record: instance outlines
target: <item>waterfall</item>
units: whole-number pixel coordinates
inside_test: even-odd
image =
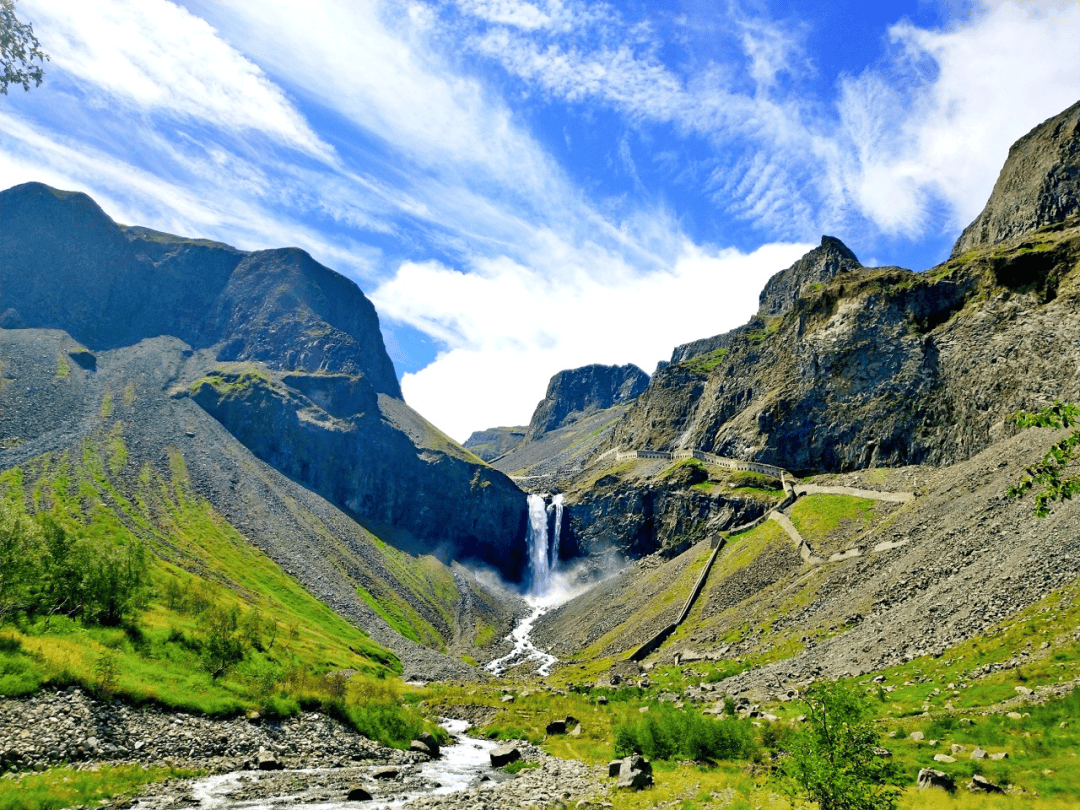
[[[544,494],[531,494],[527,497],[529,518],[526,541],[533,576],[532,585],[532,594],[539,596],[545,595],[550,588],[552,567],[549,556],[548,517]]]
[[[559,559],[559,551],[564,503],[564,495],[560,493],[553,496],[549,511],[554,511],[554,522],[551,542],[550,563],[551,571],[557,567]]]

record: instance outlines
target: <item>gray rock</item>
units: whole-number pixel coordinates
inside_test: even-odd
[[[256,759],[257,768],[263,771],[282,770],[284,766],[274,753],[266,749],[259,749]]]
[[[499,768],[518,760],[521,758],[521,753],[518,747],[511,745],[507,745],[495,749],[490,752],[489,757],[492,767]]]
[[[972,778],[971,782],[967,786],[967,790],[971,792],[984,793],[1004,793],[1004,790],[999,786],[991,782],[981,775],[976,774]]]
[[[924,768],[919,771],[917,779],[917,785],[919,790],[930,789],[937,789],[944,790],[951,793],[955,790],[955,781],[952,776],[944,772],[937,770],[928,768]]]
[[[346,797],[346,801],[371,801],[373,798],[372,794],[362,787],[357,786],[350,789]]]
[[[546,733],[550,735],[557,734],[566,734],[566,722],[563,720],[553,720],[548,723],[546,727]]]
[[[951,255],[958,258],[969,250],[992,246],[1005,240],[1053,223],[1080,212],[1080,101],[1066,110],[1037,126],[1013,145],[985,208],[964,231],[955,244]]]

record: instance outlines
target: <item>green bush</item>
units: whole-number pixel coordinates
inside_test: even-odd
[[[652,759],[671,759],[679,757],[702,761],[707,760],[748,758],[756,748],[755,743],[746,725],[734,719],[719,720],[705,717],[692,710],[681,710],[663,705],[630,723],[617,725],[614,730],[615,757],[624,757],[636,752]]]

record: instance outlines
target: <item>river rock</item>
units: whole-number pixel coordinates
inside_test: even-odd
[[[346,801],[371,801],[373,797],[372,794],[362,787],[357,786],[350,789],[346,797]]]
[[[925,768],[919,771],[917,779],[917,785],[919,790],[929,789],[938,789],[953,792],[955,789],[955,783],[952,776],[944,772],[935,769]]]
[[[427,744],[418,739],[411,742],[409,747],[409,751],[426,755],[426,756],[431,757],[435,756]]]
[[[418,736],[417,740],[427,746],[432,756],[436,757],[440,756],[440,746],[436,738],[431,733],[425,732]]]
[[[391,780],[396,778],[399,774],[399,770],[396,768],[387,766],[389,767],[383,767],[376,769],[373,773],[373,778],[380,780]]]
[[[521,758],[521,752],[516,746],[508,745],[493,749],[489,755],[492,767],[502,767]]]

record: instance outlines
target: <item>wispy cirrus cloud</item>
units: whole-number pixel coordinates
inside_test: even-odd
[[[330,158],[332,150],[320,139],[278,86],[269,81],[261,69],[228,44],[202,19],[169,0],[111,0],[107,3],[88,3],[81,0],[24,0],[23,6],[40,30],[48,31],[49,52],[54,63],[83,84],[142,111],[203,121],[232,131],[260,134],[322,158]]]

